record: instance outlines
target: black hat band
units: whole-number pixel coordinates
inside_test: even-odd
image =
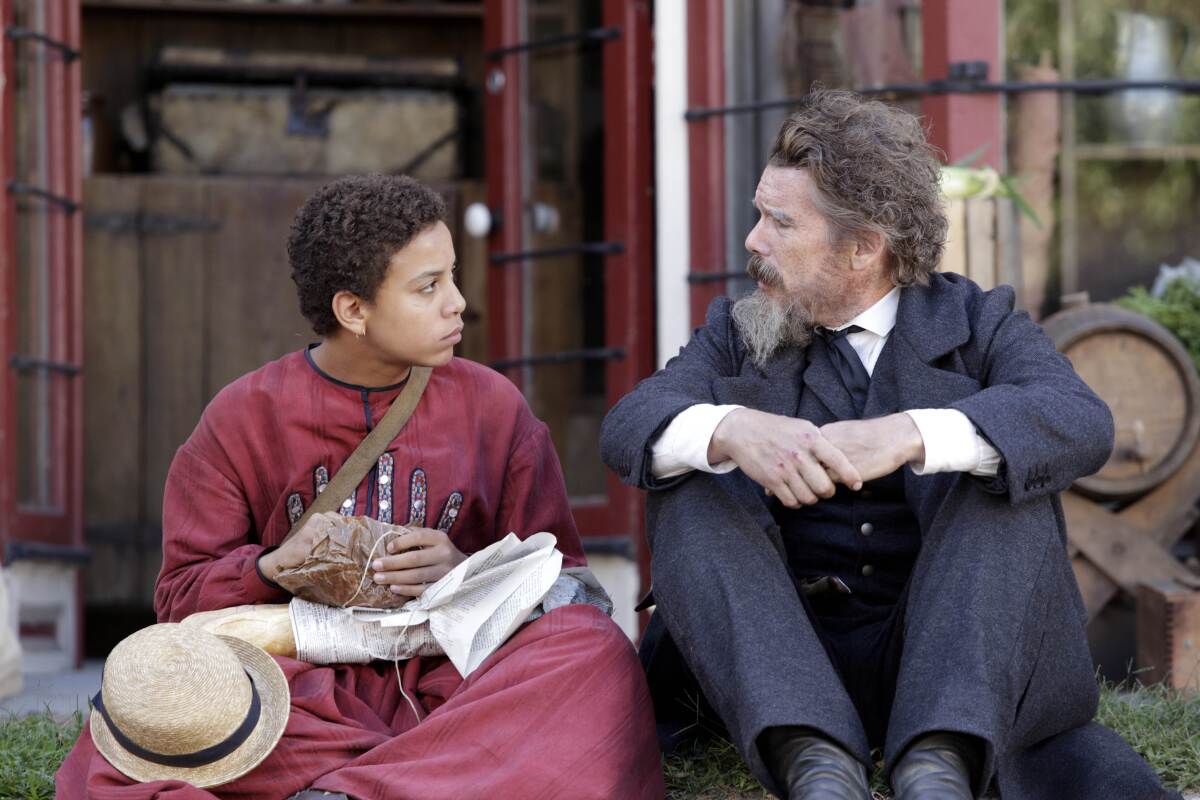
[[[93,706],[100,714],[117,743],[130,754],[147,761],[168,767],[189,768],[201,767],[215,762],[231,754],[246,741],[257,725],[261,711],[260,697],[252,676],[247,670],[246,674],[250,681],[252,693],[251,703],[245,718],[238,728],[224,740],[207,748],[191,753],[172,755],[158,753],[142,747],[125,735],[113,722],[109,716],[102,700],[102,690],[93,697]]]

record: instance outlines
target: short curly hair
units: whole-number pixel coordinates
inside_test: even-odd
[[[345,289],[370,303],[385,278],[391,257],[420,233],[444,218],[446,209],[443,199],[431,188],[407,176],[363,175],[342,178],[324,186],[309,198],[293,220],[287,245],[292,278],[297,288],[300,310],[318,336],[327,336],[338,330],[339,324],[332,310],[332,297]]]
[[[918,118],[904,111],[876,101],[865,101],[853,92],[816,88],[806,97],[800,108],[786,119],[778,134],[769,159],[769,165],[805,169],[817,188],[813,201],[831,225],[833,237],[856,241],[871,233],[882,234],[889,252],[894,281],[899,287],[925,283],[940,262],[948,226],[940,194],[940,168],[936,150],[928,142]]]

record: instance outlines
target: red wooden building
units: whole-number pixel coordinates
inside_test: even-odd
[[[451,202],[465,290],[473,309],[462,351],[508,374],[552,428],[588,549],[607,571],[628,626],[644,560],[641,499],[600,466],[595,437],[604,411],[679,347],[713,295],[737,289],[749,200],[769,137],[787,103],[762,108],[760,101],[792,95],[797,72],[777,38],[795,7],[811,6],[807,37],[787,42],[792,52],[810,52],[827,15],[854,13],[854,3],[710,0],[503,0],[427,2],[222,2],[218,0],[0,0],[2,66],[0,295],[0,552],[31,668],[55,668],[107,650],[128,628],[149,621],[164,470],[209,397],[235,376],[308,340],[293,300],[281,243],[293,210],[336,168],[326,165],[254,169],[231,165],[211,143],[246,102],[285,109],[286,135],[317,147],[336,147],[338,112],[356,102],[407,103],[415,90],[358,64],[359,86],[342,69],[358,56],[448,59],[455,68],[448,82],[415,86],[454,98],[458,126],[402,165],[441,187]],[[1001,75],[1001,0],[888,0],[858,23],[861,53],[892,53],[898,60],[854,73],[876,83],[945,78],[954,63],[979,62],[992,78]],[[937,94],[915,103],[952,160],[987,144],[986,161],[1003,167],[1003,94]],[[237,59],[197,77],[198,53],[236,49],[332,59],[283,77]],[[440,172],[427,172],[439,147],[455,150]],[[259,131],[238,129],[246,148]],[[216,110],[189,117],[201,100]],[[474,201],[474,224],[460,223]]]

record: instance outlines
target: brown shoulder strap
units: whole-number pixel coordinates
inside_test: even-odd
[[[289,539],[299,531],[313,514],[336,510],[355,489],[406,424],[418,404],[432,372],[431,368],[414,366],[405,385],[386,414],[368,434],[288,533],[284,540]]]

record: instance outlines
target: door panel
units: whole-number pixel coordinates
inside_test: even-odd
[[[487,177],[489,203],[498,221],[490,237],[489,298],[489,351],[493,364],[522,388],[535,413],[549,424],[577,519],[584,536],[622,536],[640,540],[640,500],[605,470],[598,451],[599,426],[607,409],[652,369],[653,326],[649,204],[649,59],[648,4],[607,0],[492,0],[485,4]]]

